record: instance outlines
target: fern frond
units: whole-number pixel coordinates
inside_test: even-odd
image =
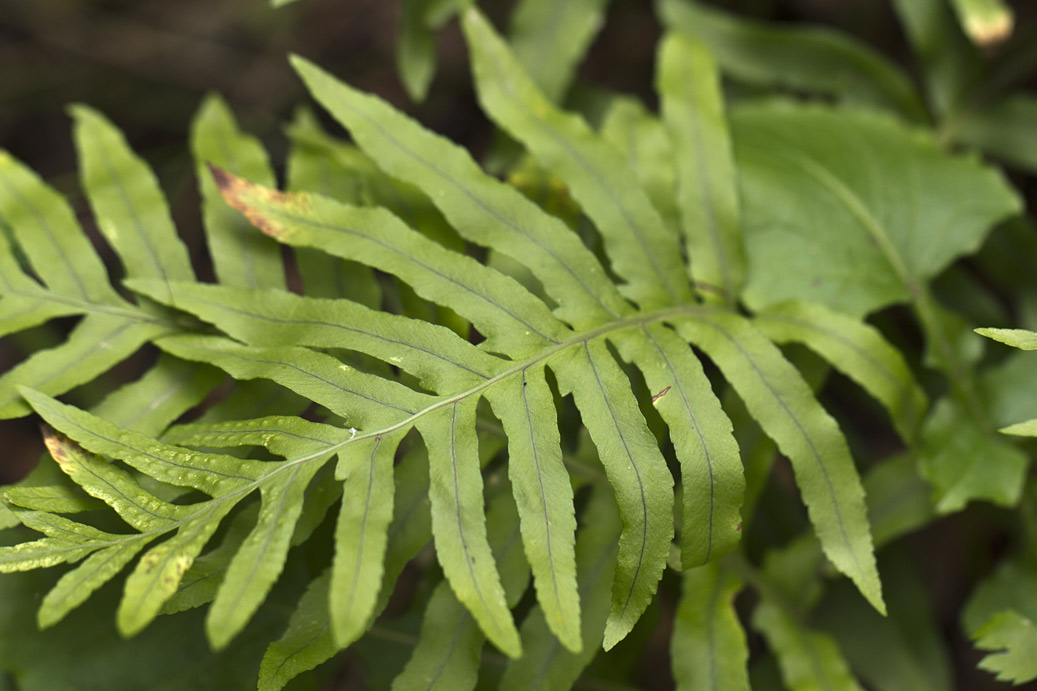
[[[272,690],[362,638],[385,607],[405,563],[431,540],[444,577],[432,594],[414,656],[395,683],[472,687],[485,640],[509,656],[503,688],[523,688],[534,677],[564,688],[587,666],[599,646],[609,649],[628,635],[651,603],[668,562],[688,570],[679,638],[694,643],[699,660],[724,657],[699,637],[704,620],[722,625],[725,649],[740,654],[745,644],[729,621],[735,582],[716,562],[738,548],[746,486],[733,426],[715,390],[725,380],[791,463],[816,536],[812,569],[826,556],[880,612],[884,607],[861,482],[840,429],[775,343],[802,342],[856,380],[886,408],[903,437],[913,437],[926,402],[902,358],[874,329],[829,309],[792,301],[747,315],[738,308],[744,276],[736,177],[715,67],[702,47],[686,37],[670,36],[659,59],[663,117],[617,107],[601,134],[544,94],[484,18],[471,9],[463,15],[480,99],[490,116],[531,151],[533,164],[564,185],[603,241],[597,254],[562,220],[483,171],[467,152],[372,96],[358,92],[299,57],[292,61],[316,98],[351,132],[357,147],[335,142],[303,116],[291,130],[290,192],[276,190],[265,155],[217,98],[206,100],[192,140],[201,173],[207,231],[219,285],[197,284],[175,244],[157,185],[108,124],[89,111],[78,110],[86,183],[97,218],[124,261],[139,307],[119,296],[92,253],[77,273],[51,272],[48,262],[90,250],[53,193],[19,167],[9,177],[67,228],[50,243],[20,236],[40,220],[24,211],[15,235],[42,286],[9,254],[0,253],[0,276],[10,290],[9,329],[36,324],[25,310],[40,303],[44,315],[88,314],[56,358],[90,350],[94,369],[150,341],[164,352],[154,369],[89,412],[51,398],[75,384],[32,377],[33,359],[9,382],[47,422],[50,452],[70,482],[12,489],[5,496],[18,520],[45,537],[0,551],[0,571],[78,561],[45,601],[40,621],[53,624],[142,554],[128,578],[117,621],[122,634],[136,633],[158,616],[210,603],[205,626],[210,645],[222,649],[252,620],[285,567],[290,548],[323,539],[335,549],[315,570],[283,637],[266,650],[259,685]],[[571,399],[601,463],[588,506],[578,503],[563,437]],[[245,384],[194,422],[167,427],[217,384],[216,368]],[[651,151],[625,152],[616,145],[626,127],[645,128],[659,145],[674,141],[681,163]],[[67,518],[101,502],[129,526],[120,534]],[[286,292],[281,243],[297,251],[307,296]],[[524,281],[471,256],[467,242],[514,263]],[[291,413],[329,417],[322,423],[270,413],[264,395],[289,396]],[[512,617],[531,576],[536,597],[533,613],[518,626]],[[781,647],[787,627],[764,608],[759,620]],[[487,464],[507,444],[507,480]],[[678,469],[683,503],[674,526],[674,472]],[[380,305],[408,302],[428,308],[391,314]],[[356,276],[360,286],[336,284],[336,271]],[[699,77],[689,91],[679,78],[687,69]],[[102,147],[121,152],[107,168]],[[645,163],[670,160],[656,176]],[[439,325],[417,317],[450,313]],[[2,217],[16,202],[0,196]]]
[[[145,342],[172,328],[170,323],[126,301],[112,288],[103,264],[79,226],[67,202],[28,169],[3,152],[0,156],[0,216],[33,272],[42,282],[42,286],[22,269],[5,238],[0,266],[5,321],[0,327],[2,334],[20,331],[62,315],[85,315],[63,344],[37,352],[0,376],[0,417],[18,417],[30,412],[17,393],[17,385],[29,385],[57,395],[91,380],[134,352]],[[125,248],[138,241],[128,228],[114,248],[133,257],[133,250]],[[131,155],[124,151],[110,156],[126,161]]]

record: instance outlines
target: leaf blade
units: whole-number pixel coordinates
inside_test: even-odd
[[[580,348],[552,360],[552,368],[564,393],[572,393],[614,489],[624,527],[619,544],[619,553],[604,644],[606,650],[610,649],[630,631],[651,600],[665,567],[673,531],[673,479],[618,365],[601,342],[587,342]]]
[[[746,321],[735,314],[705,313],[702,318],[674,323],[679,333],[707,353],[719,367],[764,430],[790,460],[812,523],[827,557],[841,571],[851,578],[861,592],[881,613],[884,609],[861,483],[845,440],[836,423],[821,407],[800,375],[783,357],[778,350]]]
[[[579,115],[568,113],[554,107],[527,75],[507,46],[477,10],[471,8],[465,13],[463,24],[472,56],[475,83],[483,110],[508,132],[519,139],[541,163],[557,174],[602,234],[614,272],[627,282],[620,291],[645,309],[688,302],[692,299],[675,236],[668,230],[636,178],[623,163],[620,153],[591,130]]]
[[[564,467],[553,397],[545,379],[543,367],[525,369],[520,378],[514,378],[498,386],[488,397],[495,413],[502,422],[508,441],[508,472],[518,510],[524,549],[532,570],[536,589],[549,628],[570,651],[579,652],[581,645],[579,596],[577,591],[574,535],[576,526],[573,504],[573,493],[568,474]]]
[[[478,470],[477,442],[475,432],[475,401],[463,399],[422,417],[417,426],[429,450],[432,523],[438,559],[457,599],[469,610],[489,640],[510,657],[519,657],[521,649],[519,637],[506,602],[503,588],[486,535],[486,525],[483,519],[482,477]]]
[[[677,169],[677,197],[691,264],[691,276],[699,287],[718,286],[721,300],[731,303],[740,294],[745,275],[745,260],[740,223],[737,181],[717,68],[712,56],[701,42],[686,35],[670,33],[662,42],[657,60],[656,89],[660,95],[663,118],[673,143]]]
[[[240,131],[231,111],[220,97],[211,94],[203,101],[192,123],[191,144],[203,206],[203,215],[210,252],[219,281],[224,284],[251,287],[285,288],[285,275],[280,250],[276,243],[256,233],[224,204],[206,166],[212,164],[265,185],[274,185],[274,175],[262,146],[252,137]]]
[[[119,255],[128,276],[154,277],[164,282],[171,280],[190,280],[194,277],[186,247],[176,234],[165,198],[150,167],[131,150],[124,137],[103,115],[83,105],[76,105],[70,109],[75,123],[74,133],[80,164],[80,175],[100,230]]]

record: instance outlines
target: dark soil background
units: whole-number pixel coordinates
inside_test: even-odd
[[[168,196],[175,220],[200,266],[206,263],[194,176],[187,147],[190,120],[206,92],[219,91],[230,103],[244,128],[265,141],[277,166],[283,161],[285,142],[280,130],[307,95],[284,58],[288,52],[302,53],[357,87],[377,93],[417,116],[423,123],[480,153],[492,139],[492,128],[476,107],[467,72],[466,52],[455,22],[439,36],[439,70],[426,103],[410,104],[397,77],[394,55],[398,0],[305,0],[274,10],[263,0],[0,0],[0,146],[25,162],[71,199],[89,232],[94,232],[79,185],[66,105],[81,101],[102,111],[123,129],[134,148],[154,166]],[[973,584],[1005,548],[1004,514],[982,510],[942,520],[908,539],[931,585],[932,599],[951,642],[961,690],[1006,688],[974,668],[978,657],[958,631],[957,613]],[[660,31],[649,1],[617,0],[611,4],[608,21],[580,70],[581,80],[598,86],[642,95],[650,103],[655,44]],[[747,0],[719,4],[757,18],[838,25],[914,71],[914,61],[888,3],[871,0]],[[43,449],[35,421],[0,421],[0,483],[16,481],[29,470]],[[0,373],[73,323],[60,322],[52,330],[0,342]],[[479,4],[499,26],[505,26],[512,0],[482,0]],[[155,357],[146,351],[118,368],[117,376],[130,381]],[[1035,3],[1016,2],[1021,22],[1034,27]],[[646,668],[644,682],[647,688],[667,688]]]

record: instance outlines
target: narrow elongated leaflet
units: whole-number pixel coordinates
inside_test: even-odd
[[[657,61],[656,88],[660,96],[663,117],[674,148],[677,172],[677,197],[690,264],[691,275],[702,295],[730,303],[738,299],[745,276],[745,261],[740,223],[737,181],[717,67],[712,56],[704,44],[688,35],[670,32],[661,44]]]
[[[197,405],[224,380],[225,376],[219,369],[206,364],[184,361],[162,354],[151,368],[139,379],[124,385],[108,395],[96,406],[92,407],[92,413],[111,422],[117,426],[153,436],[157,436],[185,412]]]
[[[168,327],[158,323],[104,314],[91,314],[81,320],[64,342],[52,348],[35,352],[0,376],[0,418],[20,417],[28,413],[30,408],[20,398],[18,386],[27,386],[54,395],[59,395],[75,387],[90,381],[134,353],[147,342],[168,331]]]
[[[15,506],[36,511],[64,514],[71,514],[103,508],[102,502],[84,493],[77,487],[64,484],[34,486],[10,486],[4,488],[1,495],[6,502]],[[4,511],[11,511],[3,504],[4,508],[0,510],[0,518]],[[11,525],[18,525],[17,517]]]
[[[0,573],[23,571],[47,567],[63,563],[76,561],[98,550],[137,538],[132,536],[110,534],[56,515],[47,513],[18,511],[16,515],[19,521],[28,528],[44,533],[47,537],[10,546],[0,546]]]
[[[260,184],[271,186],[275,184],[275,178],[262,145],[254,138],[240,131],[231,111],[219,96],[212,94],[203,102],[192,123],[191,144],[202,201],[206,236],[217,277],[222,284],[249,287],[285,287],[285,272],[280,249],[276,242],[256,233],[220,199],[220,193],[206,169],[207,165],[215,165]]]
[[[659,9],[660,19],[668,28],[688,32],[707,44],[726,75],[753,84],[835,96],[852,103],[862,101],[896,113],[918,122],[926,122],[926,111],[910,78],[898,66],[865,43],[833,30],[819,27],[785,26],[748,20],[692,0],[660,0]]]
[[[75,139],[80,165],[80,174],[98,226],[105,238],[118,254],[128,277],[151,277],[163,282],[194,279],[194,275],[186,247],[177,235],[165,198],[150,167],[131,150],[122,134],[101,114],[85,106],[75,105],[70,110],[75,122]]]
[[[389,529],[382,582],[375,611],[380,613],[388,603],[395,584],[407,563],[426,545],[432,540],[429,489],[430,483],[428,458],[425,447],[412,437],[400,460],[394,468],[394,516]]]
[[[77,567],[65,573],[43,599],[37,614],[37,623],[42,630],[61,621],[67,614],[87,600],[89,596],[115,576],[153,539],[155,535],[135,535],[129,536],[115,544],[93,553]]]
[[[719,367],[765,432],[790,460],[813,527],[829,560],[853,581],[861,592],[878,611],[885,611],[860,479],[845,440],[836,423],[822,408],[801,376],[773,345],[743,318],[734,314],[717,312],[674,323],[679,333],[704,351]]]
[[[429,494],[432,508],[432,525],[438,560],[456,597],[471,613],[488,639],[509,657],[518,657],[521,653],[521,644],[509,609],[486,535],[486,525],[483,519],[483,483],[479,468],[475,417],[476,401],[471,398],[454,402],[424,416],[418,421],[418,428],[429,450],[430,484]]]
[[[87,452],[63,435],[44,427],[44,440],[50,454],[64,472],[88,493],[110,505],[127,523],[140,532],[168,527],[190,512],[189,508],[168,503],[143,490],[135,479],[126,471]]]
[[[332,635],[328,603],[331,573],[330,569],[308,587],[281,638],[268,646],[261,665],[259,685],[261,691],[275,691],[299,674],[330,658],[340,650]],[[368,626],[387,603],[391,592],[404,566],[431,538],[430,518],[428,508],[428,461],[422,444],[411,444],[394,469],[395,497],[393,504],[393,520],[389,530],[381,585],[378,589],[378,600],[367,622]]]
[[[583,611],[581,634],[582,644],[580,653],[574,653],[564,648],[556,637],[551,636],[541,608],[537,606],[527,616],[521,628],[524,657],[509,661],[500,682],[501,691],[568,691],[599,651],[606,622],[617,547],[621,528],[617,508],[609,489],[603,485],[597,485],[583,514],[576,540],[576,555],[580,600]]]
[[[370,437],[349,443],[339,451],[339,476],[344,475],[345,485],[335,535],[335,554],[333,559],[329,601],[332,631],[337,647],[344,647],[355,641],[366,629],[377,601],[382,577],[388,530],[393,514],[394,499],[393,462],[396,449],[403,435],[398,432],[390,435]]]
[[[396,61],[399,75],[408,94],[413,101],[420,102],[425,99],[436,69],[436,53],[435,36],[426,21],[426,12],[431,0],[402,0],[400,11],[400,25],[396,43]]]
[[[977,328],[975,332],[994,340],[1022,350],[1037,350],[1037,333],[1023,329],[989,328]]]
[[[327,459],[319,457],[302,463],[296,463],[289,469],[264,482],[261,486],[262,502],[256,525],[231,560],[221,585],[206,618],[206,632],[213,649],[220,650],[245,626],[259,607],[283,569],[293,532],[302,510],[304,495],[309,482]]]
[[[473,62],[473,73],[481,104],[490,117],[529,148],[538,161],[561,179],[601,233],[614,271],[627,285],[621,287],[622,293],[645,309],[693,301],[676,236],[668,229],[618,151],[593,131],[580,116],[557,109],[534,84],[505,44],[476,9],[468,9],[463,22]]]
[[[417,644],[402,673],[395,678],[392,687],[394,691],[405,691],[416,688],[432,691],[470,691],[476,687],[484,639],[483,632],[474,624],[472,614],[462,607],[445,583],[441,583],[434,592],[425,613]],[[504,485],[491,501],[486,520],[488,538],[503,575],[502,583],[508,605],[516,606],[528,586],[529,570],[522,553],[516,509],[505,481]]]
[[[485,639],[476,622],[455,596],[446,582],[441,582],[434,590],[423,613],[422,626],[417,645],[403,670],[393,681],[392,691],[404,691],[421,688],[425,691],[470,691],[474,689],[478,678],[480,657]]]
[[[59,301],[60,297],[50,294],[47,289],[25,274],[19,265],[6,233],[0,233],[0,297],[0,336],[18,332],[46,322],[58,316],[78,313],[89,308],[88,303],[77,300]],[[0,228],[4,220],[0,217]]]
[[[564,337],[567,329],[553,317],[545,305],[514,280],[467,257],[448,250],[412,230],[386,210],[348,206],[311,194],[283,194],[215,170],[218,183],[227,202],[246,216],[265,233],[287,244],[314,247],[391,273],[407,283],[421,296],[439,304],[447,305],[470,321],[491,340],[486,349],[518,355]]]
[[[281,638],[269,644],[260,665],[258,691],[279,691],[292,679],[332,657],[338,650],[331,635],[328,617],[328,596],[331,579],[331,570],[327,569],[308,585]]]
[[[242,510],[234,515],[224,527],[220,544],[198,557],[184,574],[175,593],[163,605],[161,614],[173,614],[208,604],[214,600],[226,574],[229,563],[255,525],[261,502],[251,502]]]
[[[561,4],[550,0],[521,0],[512,12],[508,39],[517,59],[550,100],[557,103],[565,93],[588,46],[603,25],[605,10],[610,0],[570,0]]]
[[[164,444],[138,433],[120,429],[108,422],[79,409],[59,402],[38,392],[22,388],[22,394],[32,405],[34,410],[52,426],[80,444],[84,449],[118,458],[156,479],[178,486],[195,488],[214,496],[238,489],[251,483],[270,469],[265,463],[220,455],[194,452]]]
[[[806,627],[773,602],[764,601],[758,604],[753,616],[753,626],[763,634],[778,660],[783,679],[788,689],[825,689],[829,691],[863,691],[853,676],[835,641],[827,634]]]
[[[681,598],[677,608],[673,635],[670,642],[670,652],[678,691],[750,691],[749,680],[746,667],[749,653],[745,634],[733,605],[734,598],[742,587],[742,583],[718,563],[714,563],[687,571],[683,577]]]
[[[263,446],[275,454],[288,458],[294,454],[317,452],[350,438],[348,430],[291,416],[268,416],[268,417],[210,423],[186,423],[170,427],[161,439],[165,442],[174,445],[217,448],[241,446]]]
[[[745,486],[738,446],[732,434],[732,424],[723,410],[699,362],[685,340],[664,325],[652,324],[639,329],[620,332],[611,338],[625,360],[632,362],[640,369],[653,396],[653,404],[667,425],[681,469],[683,500],[681,543],[681,563],[683,568],[696,567],[733,551],[739,543],[742,523],[740,514]]]
[[[180,283],[170,286],[170,303],[218,326],[224,332],[251,345],[262,346],[305,346],[323,348],[344,348],[365,353],[398,367],[418,377],[424,387],[442,393],[452,393],[486,380],[501,370],[505,363],[466,342],[449,329],[422,321],[370,309],[360,304],[341,299],[334,300],[305,297],[282,291],[254,291],[216,286]],[[156,284],[136,282],[133,287],[159,300],[162,290]]]
[[[9,228],[35,273],[51,291],[59,295],[101,305],[122,306],[128,304],[111,288],[105,268],[86,235],[82,231],[68,202],[34,173],[4,151],[0,151],[0,220]]]
[[[851,378],[866,390],[887,409],[896,429],[904,440],[910,441],[915,438],[926,409],[926,396],[914,378],[902,355],[875,328],[820,305],[794,301],[767,308],[755,314],[753,324],[776,343],[799,342],[818,352],[836,368]]]
[[[300,148],[300,160],[296,170],[289,170],[290,181],[289,190],[314,192],[341,202],[361,206],[380,206],[386,208],[412,228],[420,228],[422,234],[451,249],[464,251],[465,243],[450,226],[426,194],[413,186],[389,175],[380,169],[368,155],[351,143],[326,132],[314,114],[305,110],[300,112],[288,133]],[[381,303],[363,303],[377,308]],[[307,290],[306,295],[321,296]]]
[[[117,628],[122,635],[130,636],[142,631],[160,612],[163,605],[177,590],[181,579],[218,527],[222,519],[235,506],[234,502],[211,502],[180,526],[176,535],[146,552],[126,581],[124,596],[120,603],[116,617]]]
[[[648,428],[630,388],[629,382],[603,343],[591,341],[578,348],[563,353],[551,360],[551,367],[558,379],[563,394],[572,393],[613,488],[623,525],[604,646],[607,651],[626,636],[652,599],[665,566],[673,531],[673,481],[654,437]]]
[[[488,398],[508,437],[508,472],[518,509],[524,548],[532,570],[538,597],[551,630],[570,651],[577,652],[581,649],[579,596],[577,592],[574,538],[576,525],[571,482],[563,463],[558,426],[553,397],[545,379],[543,366],[525,369],[520,376],[506,380],[488,392]]]
[[[632,169],[657,210],[674,232],[679,232],[680,220],[676,197],[676,164],[669,135],[659,118],[649,113],[640,100],[630,97],[615,97],[605,114],[600,129],[602,136],[624,155],[627,166]]]
[[[425,191],[463,238],[508,254],[533,270],[549,295],[558,303],[558,316],[578,328],[590,326],[629,310],[595,257],[561,221],[541,211],[517,191],[487,176],[464,149],[430,132],[379,99],[356,91],[302,58],[293,56],[292,63],[314,96],[348,129],[359,146],[386,172]]]
[[[285,347],[261,348],[245,346],[225,338],[202,336],[176,336],[157,340],[157,345],[181,358],[209,362],[222,368],[236,378],[247,379],[259,377],[271,379],[347,418],[351,426],[362,429],[395,423],[428,405],[432,399],[393,381],[358,371],[329,355],[302,348]]]

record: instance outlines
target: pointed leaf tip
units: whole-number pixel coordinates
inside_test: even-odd
[[[69,458],[66,445],[69,440],[49,425],[44,423],[40,425],[41,432],[47,449],[53,460],[61,466],[68,462]]]
[[[233,174],[211,163],[207,163],[219,192],[228,205],[242,214],[257,228],[267,235],[277,239],[284,237],[288,232],[283,223],[276,218],[287,211],[304,212],[308,206],[306,195],[302,193],[286,193],[254,183]]]
[[[220,167],[212,163],[207,161],[206,165],[210,171],[217,186],[221,191],[230,185],[232,176]]]

